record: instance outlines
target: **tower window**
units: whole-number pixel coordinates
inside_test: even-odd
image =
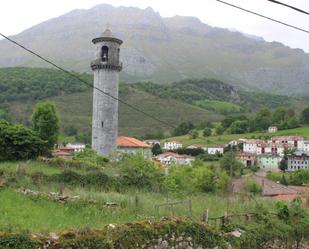
[[[101,125],[103,129],[104,126],[104,122],[102,120]]]
[[[101,50],[101,58],[103,62],[107,62],[108,60],[108,50],[109,50],[107,46],[103,46]]]

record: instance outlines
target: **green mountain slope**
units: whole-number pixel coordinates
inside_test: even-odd
[[[103,4],[87,10],[75,10],[59,17],[48,20],[24,31],[13,38],[59,64],[71,70],[83,72],[90,72],[89,64],[93,56],[93,46],[90,40],[102,33],[106,22],[110,24],[116,36],[124,40],[121,52],[124,69],[121,76],[123,80],[134,82],[142,80],[147,80],[163,84],[189,78],[215,78],[246,90],[258,89],[273,93],[287,95],[309,95],[309,55],[298,49],[292,49],[276,42],[266,42],[262,39],[252,38],[243,34],[225,29],[215,28],[200,22],[197,18],[176,16],[169,18],[163,18],[150,7],[144,10],[130,7],[121,7],[115,8],[109,5]],[[47,67],[49,66],[6,41],[2,40],[0,44],[0,66],[20,66]]]
[[[175,126],[184,121],[190,121],[196,124],[204,123],[208,121],[218,121],[222,119],[224,114],[243,112],[250,112],[264,105],[271,107],[284,106],[294,107],[296,103],[303,104],[304,102],[293,98],[264,94],[260,92],[243,92],[221,81],[209,79],[193,79],[160,86],[150,82],[129,84],[120,83],[120,99],[163,121]],[[92,103],[92,90],[83,84],[58,70],[37,68],[2,68],[0,72],[0,113],[0,117],[9,117],[14,122],[29,124],[29,118],[36,102],[47,99],[55,102],[60,113],[62,129],[73,126],[80,132],[87,132],[91,130]],[[139,136],[158,131],[165,131],[171,129],[162,124],[131,109],[127,106],[120,103],[119,118],[120,124],[119,133],[125,135],[132,135]],[[91,84],[93,75],[76,73],[76,75],[84,79]]]

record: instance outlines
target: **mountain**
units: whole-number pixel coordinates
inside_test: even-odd
[[[265,105],[271,108],[282,106],[297,109],[303,109],[304,103],[294,98],[257,92],[247,92],[238,90],[234,87],[218,80],[208,79],[189,79],[165,85],[156,84],[149,82],[144,82],[129,84],[120,83],[120,99],[161,120],[175,126],[184,121],[190,121],[197,125],[209,121],[221,121],[225,114],[249,113]],[[38,100],[49,100],[55,103],[60,114],[62,133],[68,128],[73,127],[80,133],[88,133],[91,129],[92,105],[92,89],[68,75],[59,70],[39,68],[0,68],[0,118],[8,118],[15,123],[22,123],[29,125],[30,117],[35,104]],[[170,128],[120,103],[119,114],[119,134],[126,135],[141,136],[146,134],[169,130]],[[92,75],[75,73],[79,77],[90,83],[93,81]]]
[[[215,78],[223,81],[245,90],[261,90],[271,93],[287,95],[309,95],[309,55],[298,49],[292,49],[277,42],[266,42],[262,39],[226,29],[216,28],[203,23],[198,18],[178,16],[167,18],[163,18],[151,8],[142,9],[130,7],[114,7],[110,5],[102,4],[87,10],[74,10],[62,16],[45,21],[22,32],[12,38],[70,70],[82,72],[90,72],[89,64],[93,56],[93,48],[91,40],[101,34],[106,24],[110,24],[115,35],[124,41],[121,54],[124,67],[121,77],[122,80],[130,82],[148,80],[162,84],[189,78]],[[48,67],[48,65],[6,41],[0,40],[0,67],[24,66],[39,67]]]

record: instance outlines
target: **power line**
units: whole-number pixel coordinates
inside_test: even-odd
[[[216,0],[216,1],[224,4],[238,9],[244,11],[258,16],[275,22],[286,26],[297,30],[300,31],[307,33],[309,33],[309,31],[302,28],[300,28],[296,26],[283,22],[272,18],[249,10],[232,4],[221,0]]]
[[[173,128],[175,128],[175,126],[159,119],[153,116],[126,102],[102,90],[94,86],[78,76],[71,72],[59,66],[53,62],[47,59],[35,52],[27,48],[21,44],[14,40],[8,37],[1,33],[0,32],[0,36],[1,36],[7,40],[25,50],[30,53],[49,64],[74,78],[78,80],[84,84],[96,90],[113,99],[116,101],[118,101],[123,104],[136,111],[141,113],[146,116],[158,122],[163,124],[168,127]]]
[[[309,12],[303,10],[299,8],[292,6],[276,0],[267,0],[273,3],[281,5],[292,9],[307,15],[309,15]]]

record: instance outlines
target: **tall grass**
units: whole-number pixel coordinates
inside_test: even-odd
[[[207,208],[211,217],[221,215],[227,210],[231,213],[250,212],[254,209],[256,202],[263,202],[270,208],[274,207],[273,202],[260,199],[254,200],[243,197],[238,197],[226,198],[222,196],[211,194],[197,194],[193,196],[179,197],[162,195],[157,193],[131,192],[124,193],[108,192],[100,192],[93,190],[87,190],[80,188],[75,189],[66,189],[64,194],[79,195],[81,199],[88,200],[95,200],[96,203],[77,202],[65,203],[60,203],[41,197],[25,196],[10,189],[0,191],[0,230],[4,230],[19,231],[23,230],[40,231],[59,231],[69,228],[81,228],[85,227],[98,228],[110,223],[123,223],[138,220],[152,219],[159,218],[155,205],[167,202],[167,197],[169,202],[173,202],[181,200],[192,200],[192,205],[193,219],[200,220]],[[188,203],[175,206],[173,212],[169,207],[159,208],[159,216],[170,216],[173,214],[176,216],[189,216],[189,210]],[[118,207],[114,208],[110,208],[103,205],[107,202],[117,203]]]

